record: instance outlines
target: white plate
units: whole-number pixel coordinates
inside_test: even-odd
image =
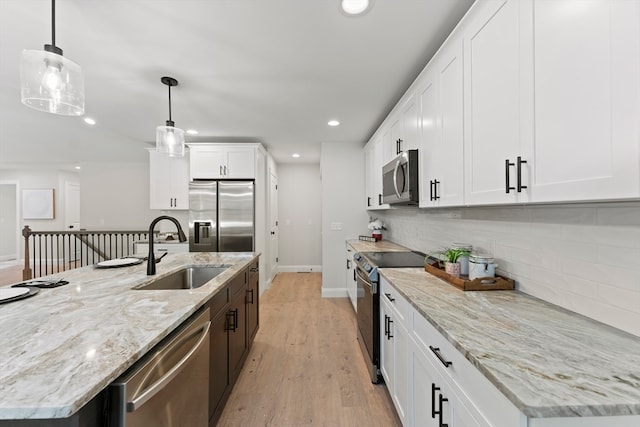
[[[106,268],[121,267],[139,264],[143,262],[143,260],[138,258],[123,258],[117,259],[109,260],[97,263],[96,266],[102,268]]]
[[[23,295],[29,293],[29,288],[0,288],[0,301],[4,301],[3,300],[15,298]]]

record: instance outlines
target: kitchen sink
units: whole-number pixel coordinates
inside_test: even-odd
[[[192,267],[184,268],[169,275],[153,281],[145,285],[133,288],[137,290],[162,290],[185,289],[192,289],[200,287],[220,274],[230,267],[230,265],[222,265],[218,266],[212,266]]]

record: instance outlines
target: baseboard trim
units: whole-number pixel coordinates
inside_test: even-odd
[[[307,272],[305,273],[314,272],[322,272],[322,265],[278,265],[278,273],[293,272]]]
[[[348,294],[346,288],[335,288],[327,289],[323,288],[322,291],[322,298],[347,298]]]

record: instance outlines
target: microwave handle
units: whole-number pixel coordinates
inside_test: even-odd
[[[397,182],[397,176],[399,167],[401,162],[398,160],[395,167],[393,176],[393,180],[395,192],[398,198],[402,197],[401,196],[400,191],[399,193]]]

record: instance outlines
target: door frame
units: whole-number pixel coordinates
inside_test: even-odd
[[[22,228],[21,211],[20,194],[21,196],[20,182],[16,180],[0,180],[0,185],[11,185],[15,186],[15,222],[17,225],[15,232],[16,246],[16,261],[24,261],[23,254],[23,250],[21,243],[21,230]]]

